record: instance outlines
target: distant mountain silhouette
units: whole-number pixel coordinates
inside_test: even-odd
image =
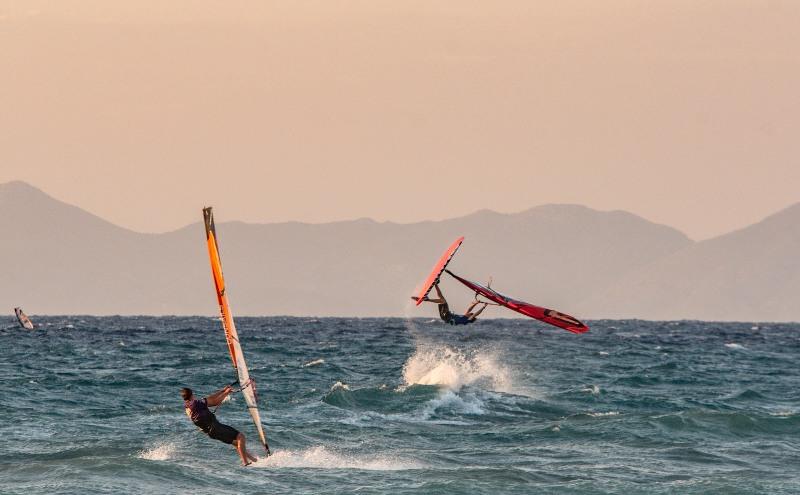
[[[598,292],[580,308],[589,313],[621,318],[644,317],[652,319],[673,319],[677,317],[691,319],[757,321],[800,321],[800,202],[751,226],[716,238],[696,243],[629,273],[607,290]]]
[[[575,205],[545,205],[512,215],[485,210],[445,221],[401,224],[364,219],[322,224],[287,223],[253,224],[225,221],[225,205],[216,205],[217,232],[233,311],[239,315],[375,316],[387,315],[435,316],[433,305],[413,309],[409,297],[446,246],[460,234],[467,239],[450,267],[456,273],[482,282],[493,275],[493,287],[510,295],[586,318],[613,316],[673,319],[678,318],[772,320],[800,319],[800,307],[791,303],[800,282],[800,270],[794,260],[800,240],[800,206],[794,207],[747,229],[697,244],[678,231],[622,211],[602,212]],[[216,308],[201,222],[164,234],[140,234],[114,225],[80,209],[56,200],[22,181],[0,184],[0,227],[5,234],[0,247],[0,298],[9,309],[21,304],[29,314],[216,314]],[[442,287],[455,309],[465,306],[473,294],[445,276]],[[486,316],[514,317],[514,313],[490,307]],[[195,207],[201,220],[201,205]]]

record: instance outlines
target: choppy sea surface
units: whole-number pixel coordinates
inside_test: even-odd
[[[185,416],[178,393],[183,385],[207,394],[235,379],[218,319],[201,317],[35,317],[36,331],[22,331],[9,320],[0,330],[0,395],[4,402],[0,433],[0,494],[140,494],[159,493],[224,494],[373,493],[498,494],[509,493],[800,494],[800,324],[595,321],[589,334],[575,335],[528,320],[485,320],[468,327],[452,327],[427,319],[239,318],[237,324],[251,373],[256,379],[265,427],[274,455],[244,469],[233,449],[198,432]],[[252,452],[262,454],[242,398],[237,395],[219,409],[217,418],[247,434]]]

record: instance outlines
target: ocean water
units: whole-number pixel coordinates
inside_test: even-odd
[[[101,317],[39,317],[37,331],[22,331],[9,322],[0,332],[0,393],[4,402],[0,434],[0,494],[147,494],[151,493],[232,494],[372,493],[493,494],[513,493],[800,494],[800,326],[791,324],[595,321],[589,334],[575,335],[525,320],[485,320],[464,329],[425,319],[239,318],[237,323],[251,373],[257,380],[265,428],[275,455],[243,469],[233,449],[198,432],[185,416],[178,390],[184,385],[206,394],[235,379],[218,319],[207,318]],[[252,452],[261,453],[241,396],[235,396],[218,410],[218,418],[247,434]]]

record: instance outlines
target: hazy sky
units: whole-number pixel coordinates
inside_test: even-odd
[[[579,203],[601,209],[626,209],[702,239],[753,222],[800,199],[800,2],[790,1],[409,1],[220,1],[88,0],[80,1],[0,0],[0,182],[21,179],[119,224],[141,231],[166,231],[200,219],[200,206],[214,204],[220,219],[325,221],[361,217],[405,222],[450,217],[485,207],[508,213],[544,203]]]

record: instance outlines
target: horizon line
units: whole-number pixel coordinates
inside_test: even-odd
[[[638,321],[655,322],[687,322],[761,324],[800,324],[800,320],[774,320],[770,321],[748,320],[707,320],[695,318],[683,318],[673,320],[638,318],[581,317],[583,321],[595,322],[606,321],[617,321],[634,322]],[[56,318],[60,317],[69,318],[87,317],[96,318],[201,318],[213,320],[219,320],[220,316],[193,314],[98,314],[100,315],[82,313],[70,314],[47,314],[25,313],[29,316],[47,318]],[[374,316],[357,316],[353,315],[343,316],[321,315],[235,315],[234,319],[249,318],[280,318],[303,319],[370,319],[435,320],[434,323],[439,322],[438,317],[428,316],[394,316],[390,315]],[[528,317],[511,315],[507,317],[500,317],[480,318],[479,321],[511,320],[516,321],[530,321]],[[539,326],[542,324],[535,322],[531,322],[531,326]],[[550,326],[542,325],[541,328],[550,330]]]

